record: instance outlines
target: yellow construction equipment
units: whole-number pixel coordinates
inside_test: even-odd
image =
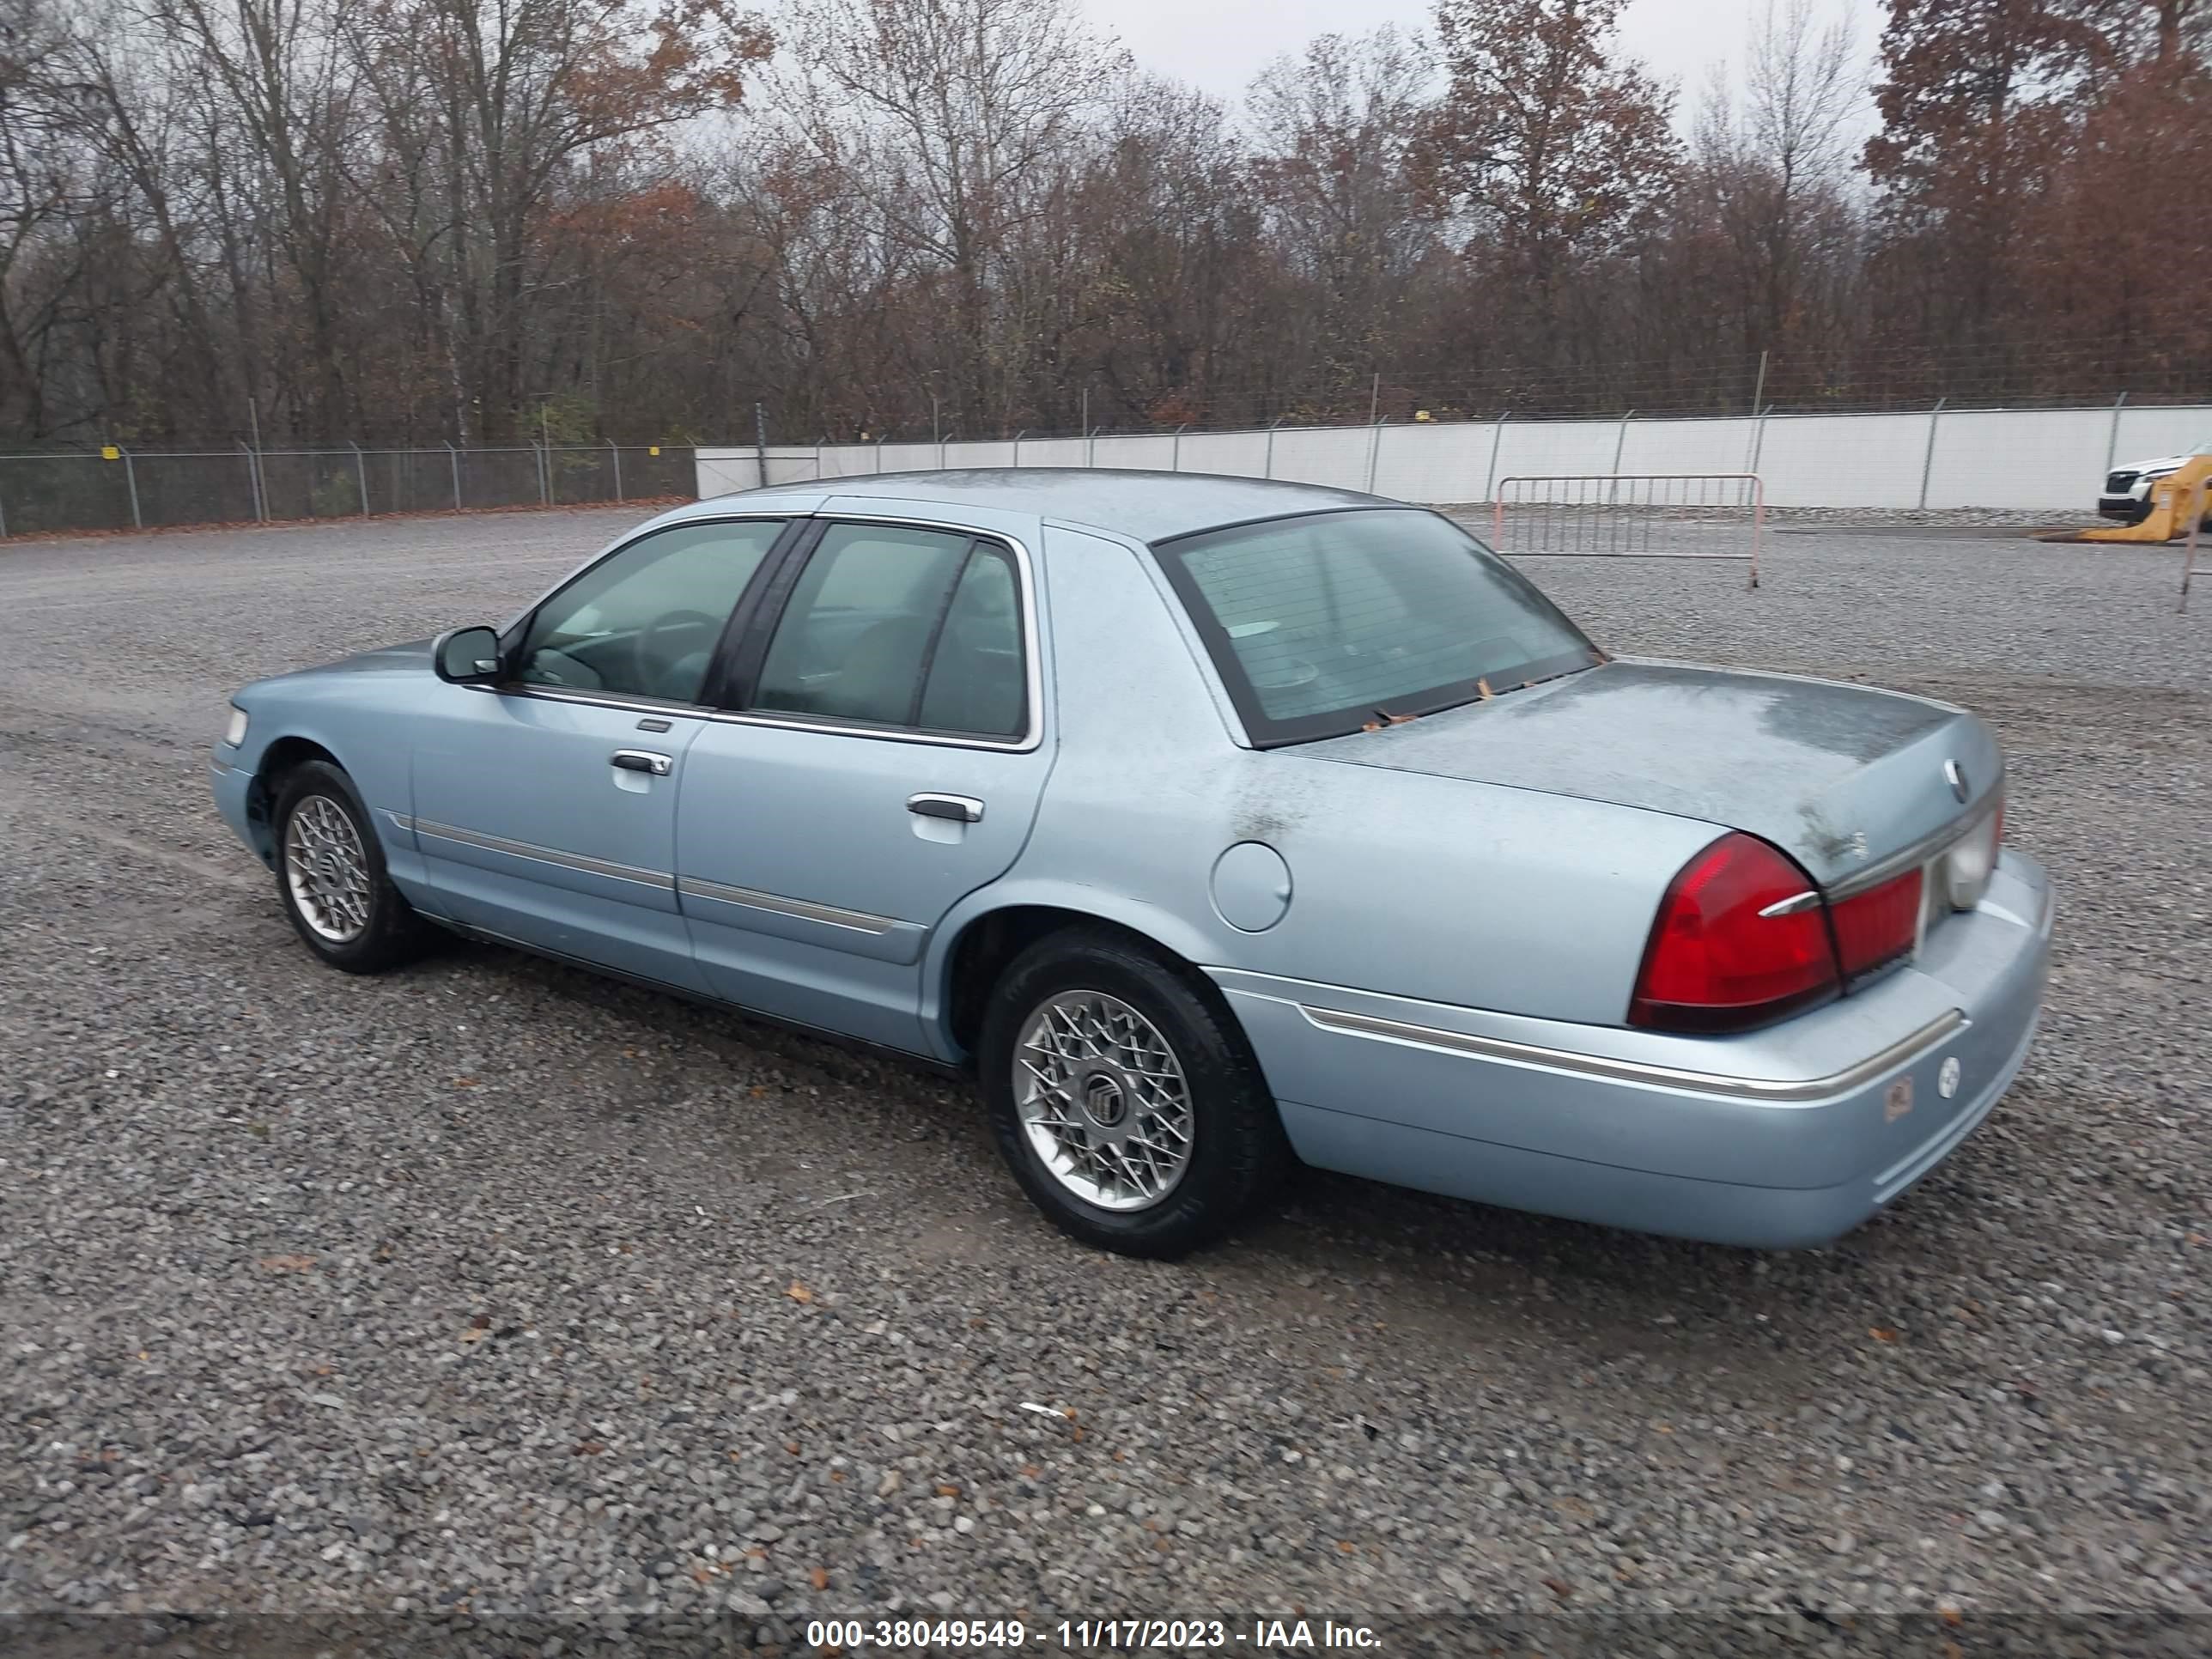
[[[2154,483],[2149,493],[2148,514],[2135,525],[2105,526],[2086,529],[2060,539],[2094,543],[2163,544],[2189,533],[2193,520],[2204,511],[2199,487],[2212,480],[2212,454],[2196,456],[2180,469]]]

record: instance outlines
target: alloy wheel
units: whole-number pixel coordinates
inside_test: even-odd
[[[1015,1105],[1030,1148],[1061,1187],[1087,1203],[1117,1212],[1147,1209],[1166,1200],[1190,1167],[1194,1126],[1190,1096],[1181,1063],[1158,1028],[1130,1005],[1098,991],[1073,990],[1054,996],[1034,1011],[1016,1046]]]
[[[336,945],[349,943],[361,936],[368,925],[371,887],[367,854],[353,818],[329,797],[314,793],[300,801],[287,823],[283,854],[286,884],[301,917],[319,938]]]

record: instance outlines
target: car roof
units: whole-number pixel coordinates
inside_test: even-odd
[[[872,497],[1000,509],[1067,524],[1094,527],[1146,542],[1164,540],[1218,526],[1303,513],[1405,505],[1374,495],[1323,486],[1200,473],[1109,469],[1024,467],[968,469],[869,474],[805,481],[714,499],[724,502],[754,494],[820,493],[840,498]]]

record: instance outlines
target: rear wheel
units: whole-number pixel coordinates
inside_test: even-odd
[[[1032,945],[1009,966],[993,992],[978,1050],[982,1085],[1002,1155],[1032,1200],[1063,1231],[1091,1245],[1134,1256],[1175,1257],[1218,1237],[1264,1200],[1292,1161],[1273,1097],[1236,1022],[1191,970],[1128,938],[1101,929],[1056,933]]]
[[[273,822],[277,854],[276,878],[281,903],[299,937],[325,962],[344,971],[371,975],[400,965],[422,955],[434,932],[392,884],[366,809],[344,771],[325,761],[307,761],[287,773],[277,787]]]

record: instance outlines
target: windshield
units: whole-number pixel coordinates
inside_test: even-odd
[[[1447,519],[1419,508],[1325,513],[1268,520],[1164,542],[1155,549],[1222,675],[1254,741],[1264,747],[1344,734],[1389,718],[1425,714],[1534,681],[1591,665],[1602,659],[1587,639],[1530,583]]]

